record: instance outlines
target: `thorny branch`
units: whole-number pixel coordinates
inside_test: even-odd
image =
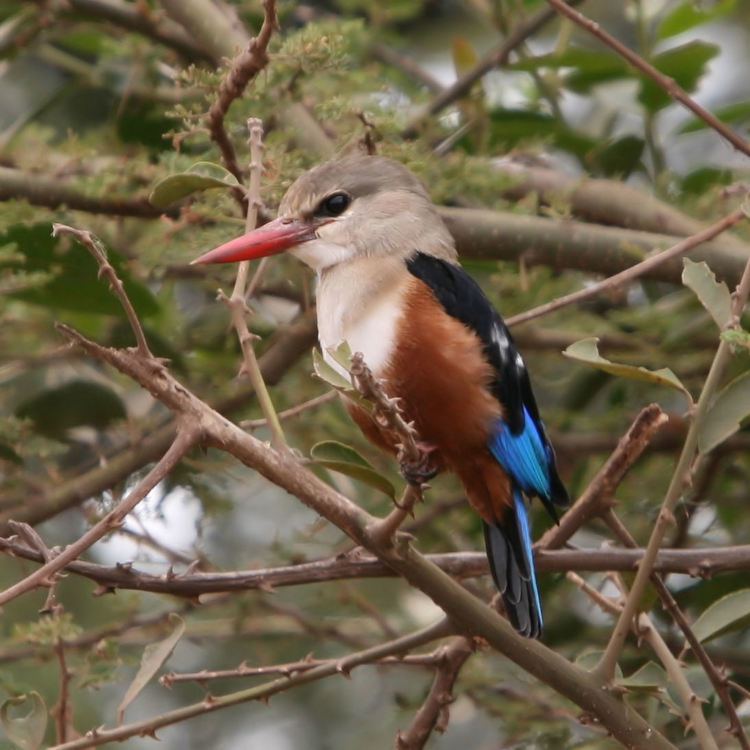
[[[63,224],[55,223],[53,227],[53,237],[64,235],[72,236],[90,252],[99,267],[99,277],[106,277],[108,284],[122,305],[136,340],[138,354],[147,359],[154,359],[147,342],[141,323],[120,279],[108,260],[106,252],[100,241],[91,232],[79,230]]]
[[[666,585],[655,565],[651,575],[651,580],[662,603],[683,633],[686,640],[712,684],[723,705],[730,722],[729,732],[736,737],[743,750],[750,748],[750,743],[729,692],[727,678],[716,666],[697,637],[674,597]],[[608,508],[603,518],[622,544],[631,549],[637,546],[635,540],[613,510]]]
[[[398,733],[396,740],[396,750],[422,750],[433,731],[444,734],[449,722],[449,707],[454,699],[452,693],[456,681],[462,668],[473,652],[473,645],[470,639],[462,636],[455,636],[448,643],[441,647],[436,657],[438,661],[433,683],[425,700],[415,715],[411,725],[406,731]]]
[[[200,434],[208,445],[226,451],[296,497],[347,534],[356,542],[366,547],[411,584],[429,596],[464,634],[481,636],[494,648],[598,718],[622,742],[647,749],[673,747],[668,741],[619,698],[602,690],[602,686],[586,672],[542,644],[520,637],[505,620],[426,559],[404,539],[386,546],[370,532],[376,519],[316,478],[289,453],[273,451],[219,415],[180,384],[162,366],[154,367],[153,363],[126,350],[109,349],[91,341],[69,327],[60,325],[59,329],[86,352],[132,378],[166,406],[200,429]],[[208,710],[201,704],[165,714],[151,721],[86,738],[87,744],[68,743],[67,747],[85,747],[123,737],[119,732],[153,730],[166,723],[178,721]],[[257,693],[244,691],[239,694],[212,699],[210,710],[257,697]],[[317,672],[312,670],[298,677],[302,680]],[[61,561],[61,566],[71,561],[69,557]]]
[[[673,247],[655,254],[615,275],[567,295],[563,296],[525,312],[511,317],[507,321],[508,326],[515,326],[558,310],[562,308],[619,288],[650,272],[669,261],[684,255],[703,243],[716,237],[747,218],[744,208],[739,208],[710,226],[691,236],[677,243]]]
[[[88,732],[84,737],[64,744],[56,745],[49,750],[81,750],[137,736],[154,735],[157,729],[204,714],[249,701],[266,700],[273,695],[291,688],[338,674],[346,676],[356,667],[372,663],[389,656],[407,652],[415,648],[451,634],[451,627],[445,618],[432,625],[403,637],[348,655],[337,660],[331,660],[310,670],[298,672],[290,676],[282,676],[265,684],[219,696],[209,696],[203,701],[164,713],[154,718],[110,729],[99,728]]]
[[[691,687],[679,662],[661,636],[647,613],[640,613],[637,622],[632,624],[633,632],[648,643],[662,664],[683,705],[685,712],[683,720],[687,728],[692,728],[703,750],[719,750],[708,726],[701,707],[701,702]],[[596,604],[606,612],[616,616],[622,612],[622,605],[599,592],[574,573],[569,573],[568,578],[593,600]],[[623,586],[621,581],[615,580],[622,592]]]
[[[398,399],[389,397],[381,384],[374,376],[367,366],[361,353],[355,353],[352,357],[350,371],[353,384],[363,397],[373,405],[372,417],[379,426],[391,432],[398,441],[398,450],[397,459],[404,470],[426,467],[429,457],[419,445],[417,432],[413,424],[405,420],[398,403]],[[381,542],[388,543],[401,525],[412,512],[415,505],[422,500],[422,495],[425,484],[418,480],[417,483],[409,481],[400,500],[388,517],[375,523],[370,529],[370,533]]]
[[[249,329],[246,318],[248,311],[245,299],[248,295],[247,282],[250,265],[249,261],[243,261],[239,265],[233,291],[228,299],[221,291],[219,296],[228,305],[233,325],[237,333],[243,357],[242,373],[248,376],[252,384],[265,418],[271,430],[273,446],[278,450],[284,449],[286,442],[282,428],[261,373],[253,345],[253,337]],[[249,232],[256,228],[259,208],[261,204],[260,191],[260,181],[262,170],[262,142],[263,130],[261,121],[251,117],[247,123],[251,158],[250,169],[250,181],[247,197],[248,204],[245,231]]]
[[[681,103],[737,149],[750,157],[750,144],[730,129],[720,119],[700,105],[683,90],[674,79],[662,73],[636,53],[624,45],[606,31],[597,23],[588,18],[573,7],[571,3],[564,0],[547,0],[547,2],[561,14],[600,40],[628,62],[633,67],[652,80],[668,94],[670,98]]]
[[[170,472],[196,443],[200,437],[200,430],[194,425],[187,423],[181,426],[171,447],[151,471],[136,485],[131,492],[98,522],[75,541],[32,573],[0,593],[0,606],[37,587],[47,585],[54,575],[76,559],[96,542],[121,524],[125,518]]]
[[[250,40],[245,50],[235,57],[227,74],[220,86],[217,96],[208,113],[209,134],[220,149],[224,164],[240,183],[244,182],[242,170],[238,163],[234,147],[225,129],[224,122],[227,113],[232,103],[241,96],[248,84],[269,63],[267,49],[272,34],[278,23],[275,0],[263,0],[264,19],[257,37]],[[240,199],[244,201],[244,196],[239,195]]]
[[[583,524],[593,517],[602,515],[613,501],[613,494],[625,475],[647,447],[655,433],[668,421],[666,415],[657,404],[651,404],[640,412],[611,455],[589,484],[584,492],[563,516],[558,524],[552,527],[541,537],[536,546],[545,550],[557,549],[563,546]]]
[[[100,585],[102,591],[132,590],[173,595],[193,599],[203,595],[248,590],[271,590],[275,588],[351,579],[389,577],[395,575],[391,568],[373,556],[358,550],[353,554],[310,562],[260,569],[213,572],[171,572],[156,574],[140,570],[132,562],[109,566],[77,560],[65,566],[64,571],[88,578]],[[693,549],[660,549],[654,568],[658,573],[679,573],[705,579],[724,573],[750,570],[750,544],[732,547],[717,547]],[[599,549],[548,549],[536,546],[536,567],[541,572],[565,572],[571,570],[582,572],[635,571],[645,551],[641,548],[623,549],[610,547]],[[486,555],[480,552],[453,552],[428,555],[426,559],[454,578],[462,579],[486,575],[488,571]],[[11,556],[38,562],[44,559],[40,552],[21,543],[12,537],[8,539],[0,537],[0,550]]]
[[[723,338],[717,349],[714,359],[695,408],[682,451],[675,468],[660,511],[650,537],[644,558],[639,568],[624,606],[606,649],[595,671],[598,676],[608,681],[612,680],[620,653],[650,577],[658,552],[667,530],[673,521],[674,510],[689,480],[690,468],[694,459],[698,443],[698,431],[722,379],[731,354],[730,344]],[[749,259],[732,301],[732,313],[729,325],[736,326],[750,294],[750,261]]]

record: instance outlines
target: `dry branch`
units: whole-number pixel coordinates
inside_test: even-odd
[[[156,574],[140,570],[132,563],[108,566],[77,560],[65,566],[64,571],[88,578],[99,585],[99,591],[132,590],[178,596],[193,600],[203,595],[251,590],[270,590],[274,588],[353,579],[393,577],[394,571],[375,557],[360,551],[357,555],[331,558],[279,567],[219,572],[187,572]],[[660,549],[653,569],[660,573],[680,573],[705,579],[724,573],[750,570],[750,544],[730,547],[689,549]],[[539,572],[605,572],[609,571],[630,572],[636,571],[645,551],[641,548],[625,549],[611,547],[599,549],[573,549],[549,550],[542,548],[535,551],[536,565]],[[426,555],[428,560],[453,578],[464,579],[488,574],[487,556],[481,552],[456,552]],[[13,538],[0,538],[0,550],[11,556],[38,562],[44,561],[41,553]]]
[[[32,573],[0,593],[0,606],[37,587],[46,585],[51,577],[77,558],[96,542],[122,523],[125,518],[169,473],[195,444],[201,435],[196,425],[186,423],[178,432],[173,444],[156,466],[136,485],[131,492],[98,522],[79,538]]]
[[[163,369],[155,371],[129,352],[101,347],[67,327],[64,332],[91,356],[109,364],[138,382],[167,407],[200,426],[206,443],[230,453],[242,462],[297,497],[306,505],[350,536],[356,542],[370,548],[382,561],[427,595],[466,633],[483,637],[490,645],[529,672],[594,715],[623,743],[640,746],[645,749],[673,747],[626,704],[602,689],[602,685],[582,669],[540,643],[520,637],[505,620],[431,563],[406,542],[385,548],[377,547],[377,540],[368,536],[367,530],[373,527],[375,519],[353,503],[326,485],[297,462],[290,454],[273,451],[219,415],[187,390]]]
[[[711,128],[745,155],[750,156],[750,144],[734,132],[716,116],[701,106],[682,89],[674,79],[662,73],[636,53],[628,48],[590,19],[572,7],[573,3],[562,0],[547,0],[557,11],[600,40],[628,62],[635,69],[652,80],[669,95],[671,99],[680,103],[691,111]]]
[[[679,258],[704,243],[713,239],[728,229],[747,218],[745,210],[741,208],[734,211],[705,229],[677,243],[673,247],[653,255],[615,275],[567,295],[563,296],[525,312],[514,316],[506,320],[509,326],[517,325],[548,314],[567,306],[587,300],[606,292],[610,292],[628,284],[672,260]]]
[[[148,6],[139,6],[119,0],[66,0],[66,6],[77,13],[102,19],[121,27],[133,31],[173,49],[190,60],[206,60],[210,58],[206,51],[201,47],[177,24],[167,18],[159,17],[159,13],[149,10]]]
[[[530,37],[536,33],[555,17],[555,13],[549,9],[541,9],[510,32],[506,40],[496,49],[489,52],[470,70],[459,78],[456,82],[436,96],[424,109],[411,119],[404,131],[404,137],[413,137],[426,120],[438,113],[457,100],[469,93],[474,84],[490,71],[507,63],[511,54]],[[571,0],[575,5],[579,0]]]
[[[156,730],[204,714],[242,703],[268,699],[273,695],[291,688],[338,674],[347,675],[358,666],[377,662],[385,657],[407,652],[415,648],[451,634],[451,625],[444,619],[428,627],[397,639],[333,660],[309,670],[282,677],[261,685],[221,696],[211,696],[200,702],[170,711],[153,718],[111,729],[98,728],[89,732],[82,738],[63,744],[55,746],[49,750],[80,750],[139,736],[155,735]]]
[[[725,339],[721,340],[694,411],[682,451],[678,460],[649,541],[643,561],[640,565],[620,616],[596,671],[598,676],[608,681],[612,681],[618,659],[650,577],[658,551],[668,528],[673,521],[674,510],[690,478],[690,470],[697,449],[699,428],[718,389],[731,355],[731,346]],[[750,295],[750,258],[746,264],[744,272],[732,300],[732,313],[727,325],[736,325]]]
[[[455,636],[439,650],[435,676],[427,697],[413,719],[411,726],[405,732],[399,732],[396,739],[396,750],[422,750],[433,732],[444,733],[449,721],[449,706],[454,701],[452,692],[461,670],[473,651],[472,640],[462,636]]]
[[[627,472],[637,460],[649,444],[652,437],[669,419],[657,404],[651,404],[643,409],[638,415],[611,455],[589,484],[584,492],[560,520],[559,524],[549,529],[536,544],[541,549],[556,549],[561,547],[589,520],[604,513],[613,501],[613,494]]]
[[[234,58],[227,74],[220,85],[217,96],[208,113],[208,123],[210,136],[219,147],[225,167],[242,183],[243,175],[235,154],[234,147],[224,127],[224,120],[232,103],[241,96],[249,83],[268,64],[267,48],[273,32],[277,25],[276,6],[275,0],[263,0],[264,18],[262,26],[257,36],[249,41],[246,48]]]

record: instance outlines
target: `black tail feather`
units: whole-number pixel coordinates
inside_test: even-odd
[[[507,515],[507,522],[493,525],[483,523],[486,549],[491,573],[496,586],[501,593],[506,612],[512,625],[520,634],[532,638],[537,638],[541,635],[543,620],[535,589],[533,563],[528,560],[523,548],[522,536],[519,530],[515,512],[510,510]]]

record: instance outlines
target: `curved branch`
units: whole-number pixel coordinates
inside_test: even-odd
[[[716,116],[701,106],[680,87],[675,80],[661,72],[635,52],[624,45],[593,21],[572,7],[573,3],[562,0],[547,0],[547,2],[561,14],[600,40],[622,57],[634,68],[652,80],[674,100],[682,104],[738,150],[750,157],[750,143],[734,132]]]
[[[673,246],[678,238],[660,234],[595,225],[564,219],[550,219],[482,209],[439,207],[439,212],[454,237],[460,255],[467,258],[523,261],[528,265],[545,265],[560,269],[573,269],[610,276],[642,261],[646,254]],[[694,260],[705,260],[719,277],[734,285],[741,277],[748,254],[718,243],[706,242],[687,255]],[[678,258],[648,273],[646,277],[681,284],[682,263]]]
[[[65,207],[90,213],[145,218],[155,218],[164,213],[150,204],[146,196],[133,198],[122,196],[96,196],[88,194],[73,184],[62,180],[16,169],[0,166],[0,201],[15,200],[25,200],[32,204],[55,209]]]
[[[104,19],[116,25],[141,34],[175,50],[190,60],[210,60],[208,53],[187,34],[180,26],[169,19],[159,18],[157,14],[148,11],[148,6],[122,2],[122,0],[66,0],[66,4],[72,10],[85,15]]]

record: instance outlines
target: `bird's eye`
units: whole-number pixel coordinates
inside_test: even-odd
[[[348,207],[350,203],[350,197],[345,193],[339,192],[331,195],[324,199],[320,205],[317,213],[327,216],[336,217],[342,214]]]

